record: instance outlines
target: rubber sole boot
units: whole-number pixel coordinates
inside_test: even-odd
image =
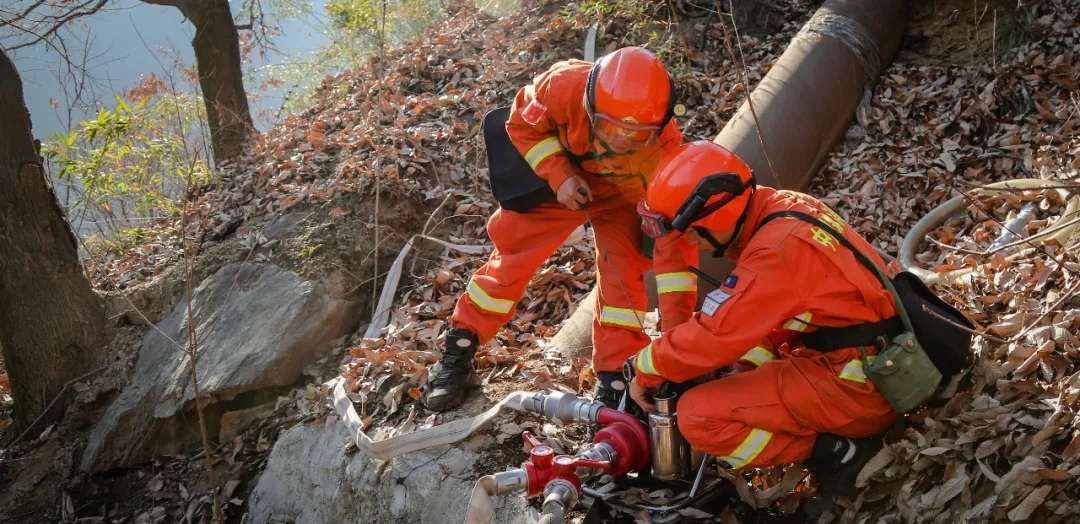
[[[441,412],[455,408],[462,404],[467,393],[482,384],[475,370],[474,355],[479,345],[477,336],[466,329],[452,328],[445,337],[443,356],[431,369],[432,378],[428,385],[423,401],[426,408],[432,411]]]
[[[867,463],[883,446],[882,440],[874,438],[862,439],[853,439],[830,434],[821,434],[817,438],[810,458],[804,462],[804,466],[819,479],[819,490],[822,496],[828,499],[840,497],[855,498],[858,493],[855,483],[858,475]]]

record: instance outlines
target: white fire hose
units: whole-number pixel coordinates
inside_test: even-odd
[[[914,274],[928,284],[951,282],[976,270],[976,268],[965,268],[943,273],[937,273],[922,268],[915,259],[914,253],[927,234],[951,217],[965,208],[968,203],[968,197],[958,196],[942,204],[928,213],[915,224],[905,237],[900,248],[899,259],[902,268]],[[1062,246],[1080,226],[1080,195],[1074,195],[1068,200],[1065,210],[1059,218],[1047,228],[1037,234],[1026,237],[1024,241],[1043,243],[1053,241]],[[1062,181],[1030,178],[995,182],[975,191],[978,195],[986,195],[996,193],[995,189],[1036,189],[1060,185]]]

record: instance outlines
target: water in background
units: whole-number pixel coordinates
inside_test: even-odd
[[[158,50],[164,49],[187,65],[195,64],[191,40],[194,30],[177,8],[146,4],[136,0],[114,0],[108,12],[101,12],[84,19],[90,36],[90,69],[103,104],[110,108],[114,104],[113,95],[132,87],[143,77],[155,73],[159,78],[176,69],[172,60]],[[10,53],[24,81],[26,102],[30,112],[35,137],[42,138],[68,130],[69,122],[60,81],[71,82],[70,77],[63,73],[64,62],[55,50],[40,44]],[[255,68],[298,58],[317,49],[326,42],[319,15],[282,21],[283,35],[274,39],[273,43],[280,53],[270,52],[262,59],[256,57]],[[274,111],[280,106],[286,86],[268,91],[250,99],[253,115]],[[81,107],[71,116],[70,123],[74,124],[97,111],[97,107]],[[264,130],[269,121],[261,118],[255,125]],[[315,10],[321,13],[324,0],[315,0]],[[61,107],[57,110],[50,108],[50,99],[56,100]],[[239,2],[232,1],[234,16],[240,11]]]
[[[177,72],[174,58],[189,66],[194,65],[194,53],[191,45],[194,29],[177,8],[146,4],[136,0],[115,0],[109,9],[84,19],[86,27],[74,26],[74,37],[67,37],[69,48],[81,50],[80,38],[89,40],[88,65],[96,99],[69,111],[64,86],[71,87],[74,80],[66,71],[64,60],[56,50],[41,44],[9,53],[23,79],[25,100],[31,116],[34,137],[44,140],[56,133],[63,133],[77,126],[80,121],[95,117],[99,107],[115,108],[115,96],[136,85],[141,78],[154,74],[161,79]],[[277,51],[268,51],[264,57],[254,56],[255,63],[246,67],[245,74],[254,74],[257,86],[264,66],[302,59],[326,44],[324,20],[319,14],[281,22],[282,35],[274,37],[273,44]],[[270,117],[281,107],[285,93],[294,86],[284,85],[257,92],[249,82],[249,102],[257,129],[264,130],[272,123]],[[70,217],[77,232],[85,237],[101,230],[101,217],[80,215]],[[59,180],[54,188],[61,203],[70,202],[71,188]],[[314,12],[321,13],[324,0],[314,0]],[[240,10],[239,2],[232,1],[234,17]]]

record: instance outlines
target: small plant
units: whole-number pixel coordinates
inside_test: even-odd
[[[584,0],[563,9],[560,13],[563,18],[583,27],[598,23],[603,29],[603,33],[617,37],[614,44],[618,47],[637,45],[651,49],[669,68],[678,69],[686,60],[687,47],[683,38],[674,31],[679,21],[671,13],[671,6],[666,2],[654,0]],[[598,42],[597,56],[604,54],[604,45]]]
[[[101,233],[134,232],[144,221],[172,217],[177,212],[188,183],[199,185],[209,182],[211,170],[196,146],[200,134],[197,125],[202,105],[194,96],[157,90],[148,91],[145,84],[129,93],[141,96],[134,102],[118,96],[115,109],[100,109],[95,119],[83,121],[75,131],[55,134],[43,144],[42,153],[54,170],[55,190],[80,234],[86,234],[95,229]]]

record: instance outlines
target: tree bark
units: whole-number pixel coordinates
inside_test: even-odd
[[[64,383],[99,366],[105,345],[105,317],[101,302],[82,272],[75,238],[44,175],[40,158],[32,136],[29,114],[25,106],[21,81],[15,66],[0,49],[0,341],[14,397],[16,421],[23,429],[37,417],[60,391]],[[60,402],[45,418],[46,423],[59,419],[64,403]]]
[[[254,130],[244,86],[238,33],[227,0],[194,0],[190,13],[192,22],[195,27],[195,35],[192,43],[195,53],[200,84],[206,109],[214,158],[217,162],[234,159],[242,153],[244,144]]]

